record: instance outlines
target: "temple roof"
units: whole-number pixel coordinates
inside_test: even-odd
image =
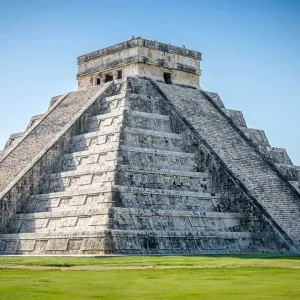
[[[139,37],[111,46],[92,52],[79,56],[77,59],[78,64],[86,62],[93,59],[112,54],[131,48],[140,47],[144,47],[152,49],[159,50],[165,52],[178,54],[184,56],[190,57],[196,59],[201,60],[201,53],[197,51],[191,50],[184,47],[180,47],[169,44],[162,43],[155,41],[144,39]]]

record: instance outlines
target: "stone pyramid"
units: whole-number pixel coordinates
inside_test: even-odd
[[[298,172],[299,168],[293,165],[285,150],[271,147],[263,131],[247,128],[242,112],[226,109],[216,93],[204,92],[199,85],[201,53],[195,51],[138,38],[78,57],[79,71],[78,76],[79,90],[52,98],[48,111],[32,118],[25,132],[12,135],[0,155],[0,254],[57,255],[160,254],[300,253],[300,202]]]

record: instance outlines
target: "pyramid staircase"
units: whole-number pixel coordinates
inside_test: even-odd
[[[273,219],[259,207],[236,181],[232,173],[228,172],[205,143],[192,134],[164,96],[175,98],[179,111],[185,102],[174,95],[189,92],[194,96],[195,90],[159,84],[158,91],[148,79],[126,78],[114,82],[88,95],[83,108],[65,116],[75,115],[72,119],[67,120],[59,127],[60,121],[53,121],[57,127],[52,133],[53,143],[43,143],[34,153],[33,164],[27,164],[33,157],[28,157],[18,170],[8,171],[8,179],[2,178],[1,223],[0,254],[61,255],[148,254],[199,254],[287,252],[294,251],[289,239],[272,223]],[[19,140],[0,159],[0,166],[9,154],[21,147],[23,143]],[[22,168],[22,174],[15,179],[14,184],[8,183]],[[36,123],[36,129],[47,119],[47,114]],[[61,99],[52,102],[52,109]]]

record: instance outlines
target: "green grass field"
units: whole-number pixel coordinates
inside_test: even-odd
[[[216,300],[224,299],[245,300],[256,299],[267,300],[300,299],[300,256],[274,256],[270,255],[250,256],[161,256],[83,258],[45,257],[0,257],[0,300],[37,299],[131,299],[146,299],[150,300],[159,299],[195,299]],[[48,266],[65,268],[51,270],[42,268]],[[40,266],[40,270],[33,270],[34,266]],[[4,269],[8,266],[12,269]],[[146,268],[137,269],[142,266]],[[22,269],[13,269],[17,267]]]

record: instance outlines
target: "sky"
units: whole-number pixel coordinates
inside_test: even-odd
[[[77,71],[76,59],[80,55],[128,40],[132,35],[201,51],[203,59],[201,63],[201,88],[207,91],[217,92],[227,108],[243,111],[248,127],[264,130],[272,146],[286,148],[294,164],[300,165],[300,139],[298,134],[300,126],[300,0],[156,0],[147,1],[139,0],[90,1],[64,0],[0,0],[0,149],[4,146],[10,134],[24,131],[32,116],[46,111],[51,97],[77,89],[76,75]]]

